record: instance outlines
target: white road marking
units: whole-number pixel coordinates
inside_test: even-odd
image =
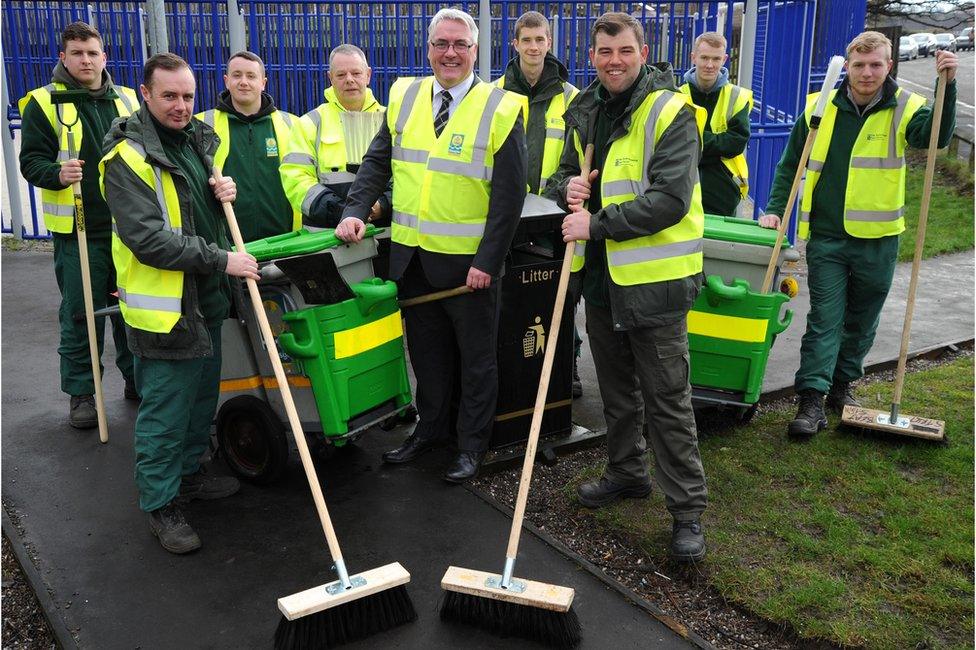
[[[931,92],[932,88],[922,85],[906,79],[898,79],[897,82],[900,85],[904,84],[909,85],[924,91]],[[976,111],[976,106],[971,105],[961,101],[957,99],[957,104],[969,109],[971,111]]]

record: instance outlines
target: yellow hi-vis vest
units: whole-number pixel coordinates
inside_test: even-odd
[[[925,98],[900,88],[895,93],[896,106],[875,112],[868,116],[861,128],[851,152],[844,208],[844,230],[853,237],[871,239],[900,234],[905,229],[904,216],[906,169],[904,156],[907,126],[913,116],[925,103]],[[831,90],[807,166],[801,201],[798,234],[803,239],[809,238],[809,224],[814,192],[824,166],[836,120],[837,108],[833,103],[837,90]],[[819,92],[808,95],[804,116],[808,126]]]
[[[391,88],[387,122],[392,139],[393,205],[392,241],[407,246],[417,246],[430,252],[452,254],[473,254],[477,252],[486,223],[493,170],[493,157],[510,133],[521,111],[519,96],[486,83],[476,83],[458,104],[439,137],[434,135],[432,97],[434,77],[398,79]]]
[[[720,89],[718,98],[711,117],[708,122],[713,133],[725,133],[728,129],[728,122],[748,105],[750,114],[754,104],[752,91],[732,84],[726,84]],[[741,197],[745,198],[748,193],[748,166],[746,157],[744,152],[731,158],[722,158],[722,162],[732,175],[733,179],[739,187]],[[678,89],[685,94],[691,96],[690,84],[685,83]]]
[[[230,150],[230,138],[229,118],[227,112],[211,109],[194,116],[215,130],[219,140],[219,144],[214,156],[214,165],[222,171]],[[279,166],[291,151],[292,143],[291,129],[298,123],[298,117],[280,110],[276,110],[270,114],[277,144]],[[300,211],[293,208],[293,216],[292,231],[302,228],[302,215]]]
[[[564,114],[569,104],[579,91],[576,87],[566,82],[562,82],[563,92],[552,97],[546,109],[545,118],[546,133],[542,159],[539,191],[541,195],[553,173],[557,170],[563,150],[565,139],[565,127]],[[529,112],[529,106],[528,97],[518,94],[522,106],[524,123],[528,126]],[[504,76],[493,82],[497,87],[504,88]]]
[[[80,151],[83,134],[82,126],[74,105],[69,103],[58,105],[53,104],[51,100],[51,92],[67,90],[67,86],[61,83],[52,83],[31,91],[17,103],[22,116],[28,103],[33,98],[44,113],[54,132],[59,143],[58,162],[63,163],[69,160],[68,133],[73,133],[76,155]],[[72,187],[59,190],[41,189],[43,219],[45,226],[50,232],[63,233],[72,233],[74,225],[74,203]],[[139,102],[134,90],[121,86],[113,86],[118,98],[114,101],[119,117],[127,117],[139,108]],[[62,121],[67,124],[76,123],[69,129],[62,125]]]
[[[285,193],[294,210],[307,215],[314,201],[325,191],[324,185],[350,183],[355,179],[355,174],[347,171],[347,155],[340,115],[347,111],[340,102],[332,86],[324,92],[325,102],[301,117],[293,130],[289,152],[282,160],[280,172]],[[386,109],[378,103],[368,87],[365,92],[363,112],[381,112]]]
[[[702,271],[704,223],[700,182],[695,181],[688,213],[677,224],[652,235],[639,237],[625,241],[605,240],[608,267],[611,278],[616,285],[627,286],[684,278]],[[704,109],[693,104],[688,96],[666,90],[658,90],[649,94],[631,116],[631,126],[626,135],[612,142],[600,174],[602,205],[621,204],[645,193],[650,187],[646,172],[657,143],[685,105],[693,107],[700,137],[708,114]],[[574,143],[581,161],[584,153],[577,134],[574,130]]]
[[[184,273],[180,271],[161,269],[142,264],[120,239],[117,232],[113,213],[112,253],[116,271],[120,309],[126,323],[133,328],[160,333],[169,333],[181,316]],[[146,163],[146,152],[139,143],[127,139],[118,143],[104,156],[99,164],[101,190],[104,196],[104,173],[106,164],[116,159],[114,164],[125,164],[155,192],[162,214],[165,228],[177,235],[182,235],[180,203],[171,172]]]

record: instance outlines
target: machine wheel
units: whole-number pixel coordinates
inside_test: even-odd
[[[288,442],[283,425],[268,405],[263,401],[253,397],[243,396],[231,400],[224,405],[217,418],[217,438],[221,452],[230,469],[242,479],[257,484],[267,484],[277,480],[287,465]]]
[[[741,407],[738,414],[739,418],[739,424],[742,425],[748,424],[752,420],[758,409],[758,404],[754,404],[748,407]]]
[[[792,276],[787,276],[782,279],[780,286],[780,292],[785,294],[793,298],[797,296],[799,291],[799,286],[797,280]]]

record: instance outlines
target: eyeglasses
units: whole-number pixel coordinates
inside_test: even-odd
[[[440,40],[439,41],[431,42],[430,45],[437,51],[442,53],[446,52],[452,47],[456,53],[461,54],[466,53],[477,44],[460,41],[452,42]]]

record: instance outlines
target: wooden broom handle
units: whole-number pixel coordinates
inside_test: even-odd
[[[553,313],[545,348],[543,364],[526,447],[518,493],[506,555],[508,559],[516,559],[533,470],[534,462],[558,339],[571,272],[572,261],[575,253],[576,241],[570,241],[566,245],[560,273]],[[594,150],[594,144],[588,144],[585,151],[584,160],[581,166],[581,177],[588,178],[592,165]]]
[[[253,309],[256,315],[284,404],[290,425],[298,450],[333,561],[338,562],[342,561],[342,555],[321,488],[285,372],[280,359],[274,336],[267,317],[257,284],[252,278],[245,278]],[[231,202],[221,202],[236,250],[242,253],[246,250]],[[215,166],[212,177],[219,182],[223,177]]]
[[[462,285],[454,288],[430,293],[415,297],[402,299],[398,301],[398,305],[401,309],[456,296],[473,292],[474,290],[466,285]]]
[[[72,185],[76,230],[79,247],[79,261],[89,347],[95,393],[97,418],[100,442],[104,444],[108,442],[108,431],[100,366],[100,358],[97,341],[93,301],[93,292],[91,280],[84,209],[80,181],[75,181]],[[74,134],[69,127],[68,136],[69,159],[77,159]]]
[[[817,120],[816,125],[812,122],[799,160],[785,208],[780,218],[780,224],[777,230],[777,237],[763,281],[760,292],[764,294],[769,292],[772,284],[784,237],[796,199],[799,189],[819,126],[819,120]]]
[[[906,369],[912,319],[921,260],[922,256],[932,189],[936,157],[940,132],[947,79],[946,70],[939,74],[938,86],[936,91],[931,128],[918,222],[914,254],[907,301],[892,404],[894,410],[900,404]]]

